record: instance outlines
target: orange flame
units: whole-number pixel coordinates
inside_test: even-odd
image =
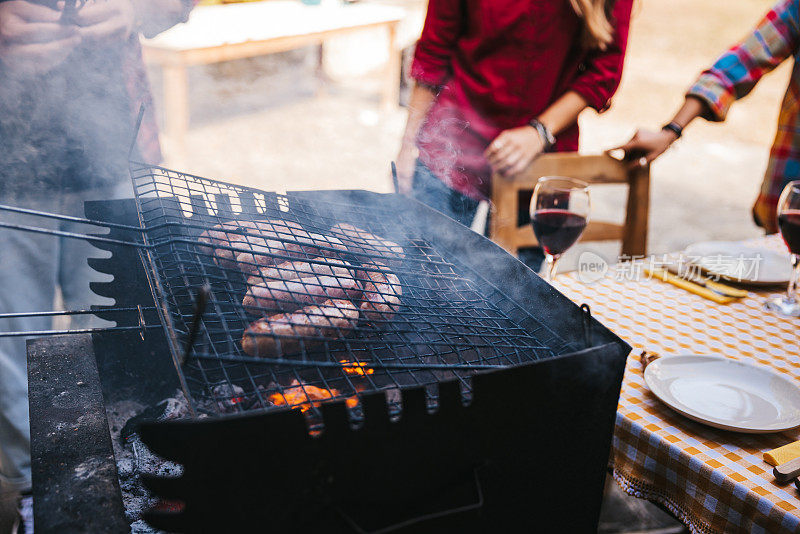
[[[302,385],[295,379],[289,388],[282,393],[275,393],[269,396],[268,400],[275,406],[289,405],[294,409],[299,409],[303,412],[308,411],[312,406],[318,407],[322,401],[341,395],[338,390],[321,388],[311,385]]]
[[[370,375],[374,373],[374,369],[367,367],[367,364],[363,362],[351,362],[348,360],[344,359],[339,361],[342,366],[345,373],[352,375],[358,375],[363,376]]]
[[[268,400],[275,406],[280,406],[287,405],[294,409],[299,409],[303,412],[307,411],[312,407],[319,407],[321,402],[340,395],[339,389],[331,388],[333,389],[320,388],[312,385],[302,384],[295,379],[291,383],[290,387],[284,390],[283,395],[280,392],[269,395]],[[356,395],[345,398],[346,406],[351,409],[357,407],[360,401]],[[357,391],[361,391],[364,388],[356,387]]]

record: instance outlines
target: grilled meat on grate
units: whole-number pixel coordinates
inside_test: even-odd
[[[257,320],[246,329],[242,341],[243,350],[249,355],[267,357],[296,352],[321,344],[328,340],[337,339],[349,334],[356,326],[359,315],[358,308],[348,300],[337,299],[325,301],[322,305],[308,306],[294,313],[275,315]]]
[[[377,269],[381,272],[367,271],[358,271],[357,278],[363,282],[363,301],[360,306],[360,310],[366,319],[372,321],[388,321],[392,319],[400,306],[400,298],[402,294],[402,287],[397,276],[384,264],[376,261],[363,266]]]
[[[264,309],[283,312],[290,312],[307,305],[318,304],[331,299],[359,299],[362,293],[361,286],[353,277],[311,276],[290,280],[275,280],[250,286],[243,302],[243,306],[253,313]]]
[[[406,256],[402,247],[396,243],[384,239],[352,225],[344,223],[340,223],[335,225],[331,228],[331,232],[344,242],[348,249],[354,252],[391,259],[401,259]]]
[[[339,259],[320,257],[316,257],[311,261],[324,263],[312,263],[305,261],[284,262],[273,267],[262,267],[253,275],[248,278],[247,285],[252,286],[268,282],[271,280],[292,280],[306,277],[312,275],[333,276],[346,278],[352,277],[351,264]]]

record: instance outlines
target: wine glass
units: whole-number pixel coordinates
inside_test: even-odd
[[[530,213],[534,233],[545,253],[547,265],[545,272],[545,280],[551,282],[555,276],[557,263],[560,258],[581,236],[587,225],[590,209],[589,185],[579,180],[563,177],[553,176],[541,178],[537,183],[531,202]]]
[[[800,276],[800,180],[788,183],[782,193],[778,203],[778,224],[783,238],[792,255],[793,271],[786,295],[769,299],[765,305],[766,309],[788,317],[800,317],[800,301],[797,294],[797,289]]]

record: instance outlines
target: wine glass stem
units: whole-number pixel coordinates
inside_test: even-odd
[[[797,296],[797,287],[800,280],[800,255],[796,254],[792,255],[793,268],[793,272],[787,289],[787,293],[786,298],[787,302],[794,302]]]
[[[546,258],[545,281],[551,282],[554,280],[557,269],[557,264],[559,257],[554,255],[546,254]]]

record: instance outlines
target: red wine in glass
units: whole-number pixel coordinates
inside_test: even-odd
[[[590,208],[589,188],[586,183],[569,178],[553,176],[541,178],[537,183],[531,200],[530,213],[533,230],[545,253],[547,265],[545,272],[545,279],[551,282],[555,274],[558,260],[581,236],[587,225]]]
[[[531,222],[538,241],[545,253],[554,256],[560,256],[573,245],[580,237],[587,225],[587,217],[562,209],[543,209],[534,212]]]
[[[800,209],[796,210],[787,210],[779,214],[778,218],[778,222],[781,234],[787,246],[792,254],[800,255]]]
[[[783,238],[792,255],[793,273],[785,295],[771,298],[765,303],[765,308],[785,317],[800,317],[800,301],[797,294],[797,288],[800,283],[800,180],[788,183],[781,194],[777,207],[778,224]]]

